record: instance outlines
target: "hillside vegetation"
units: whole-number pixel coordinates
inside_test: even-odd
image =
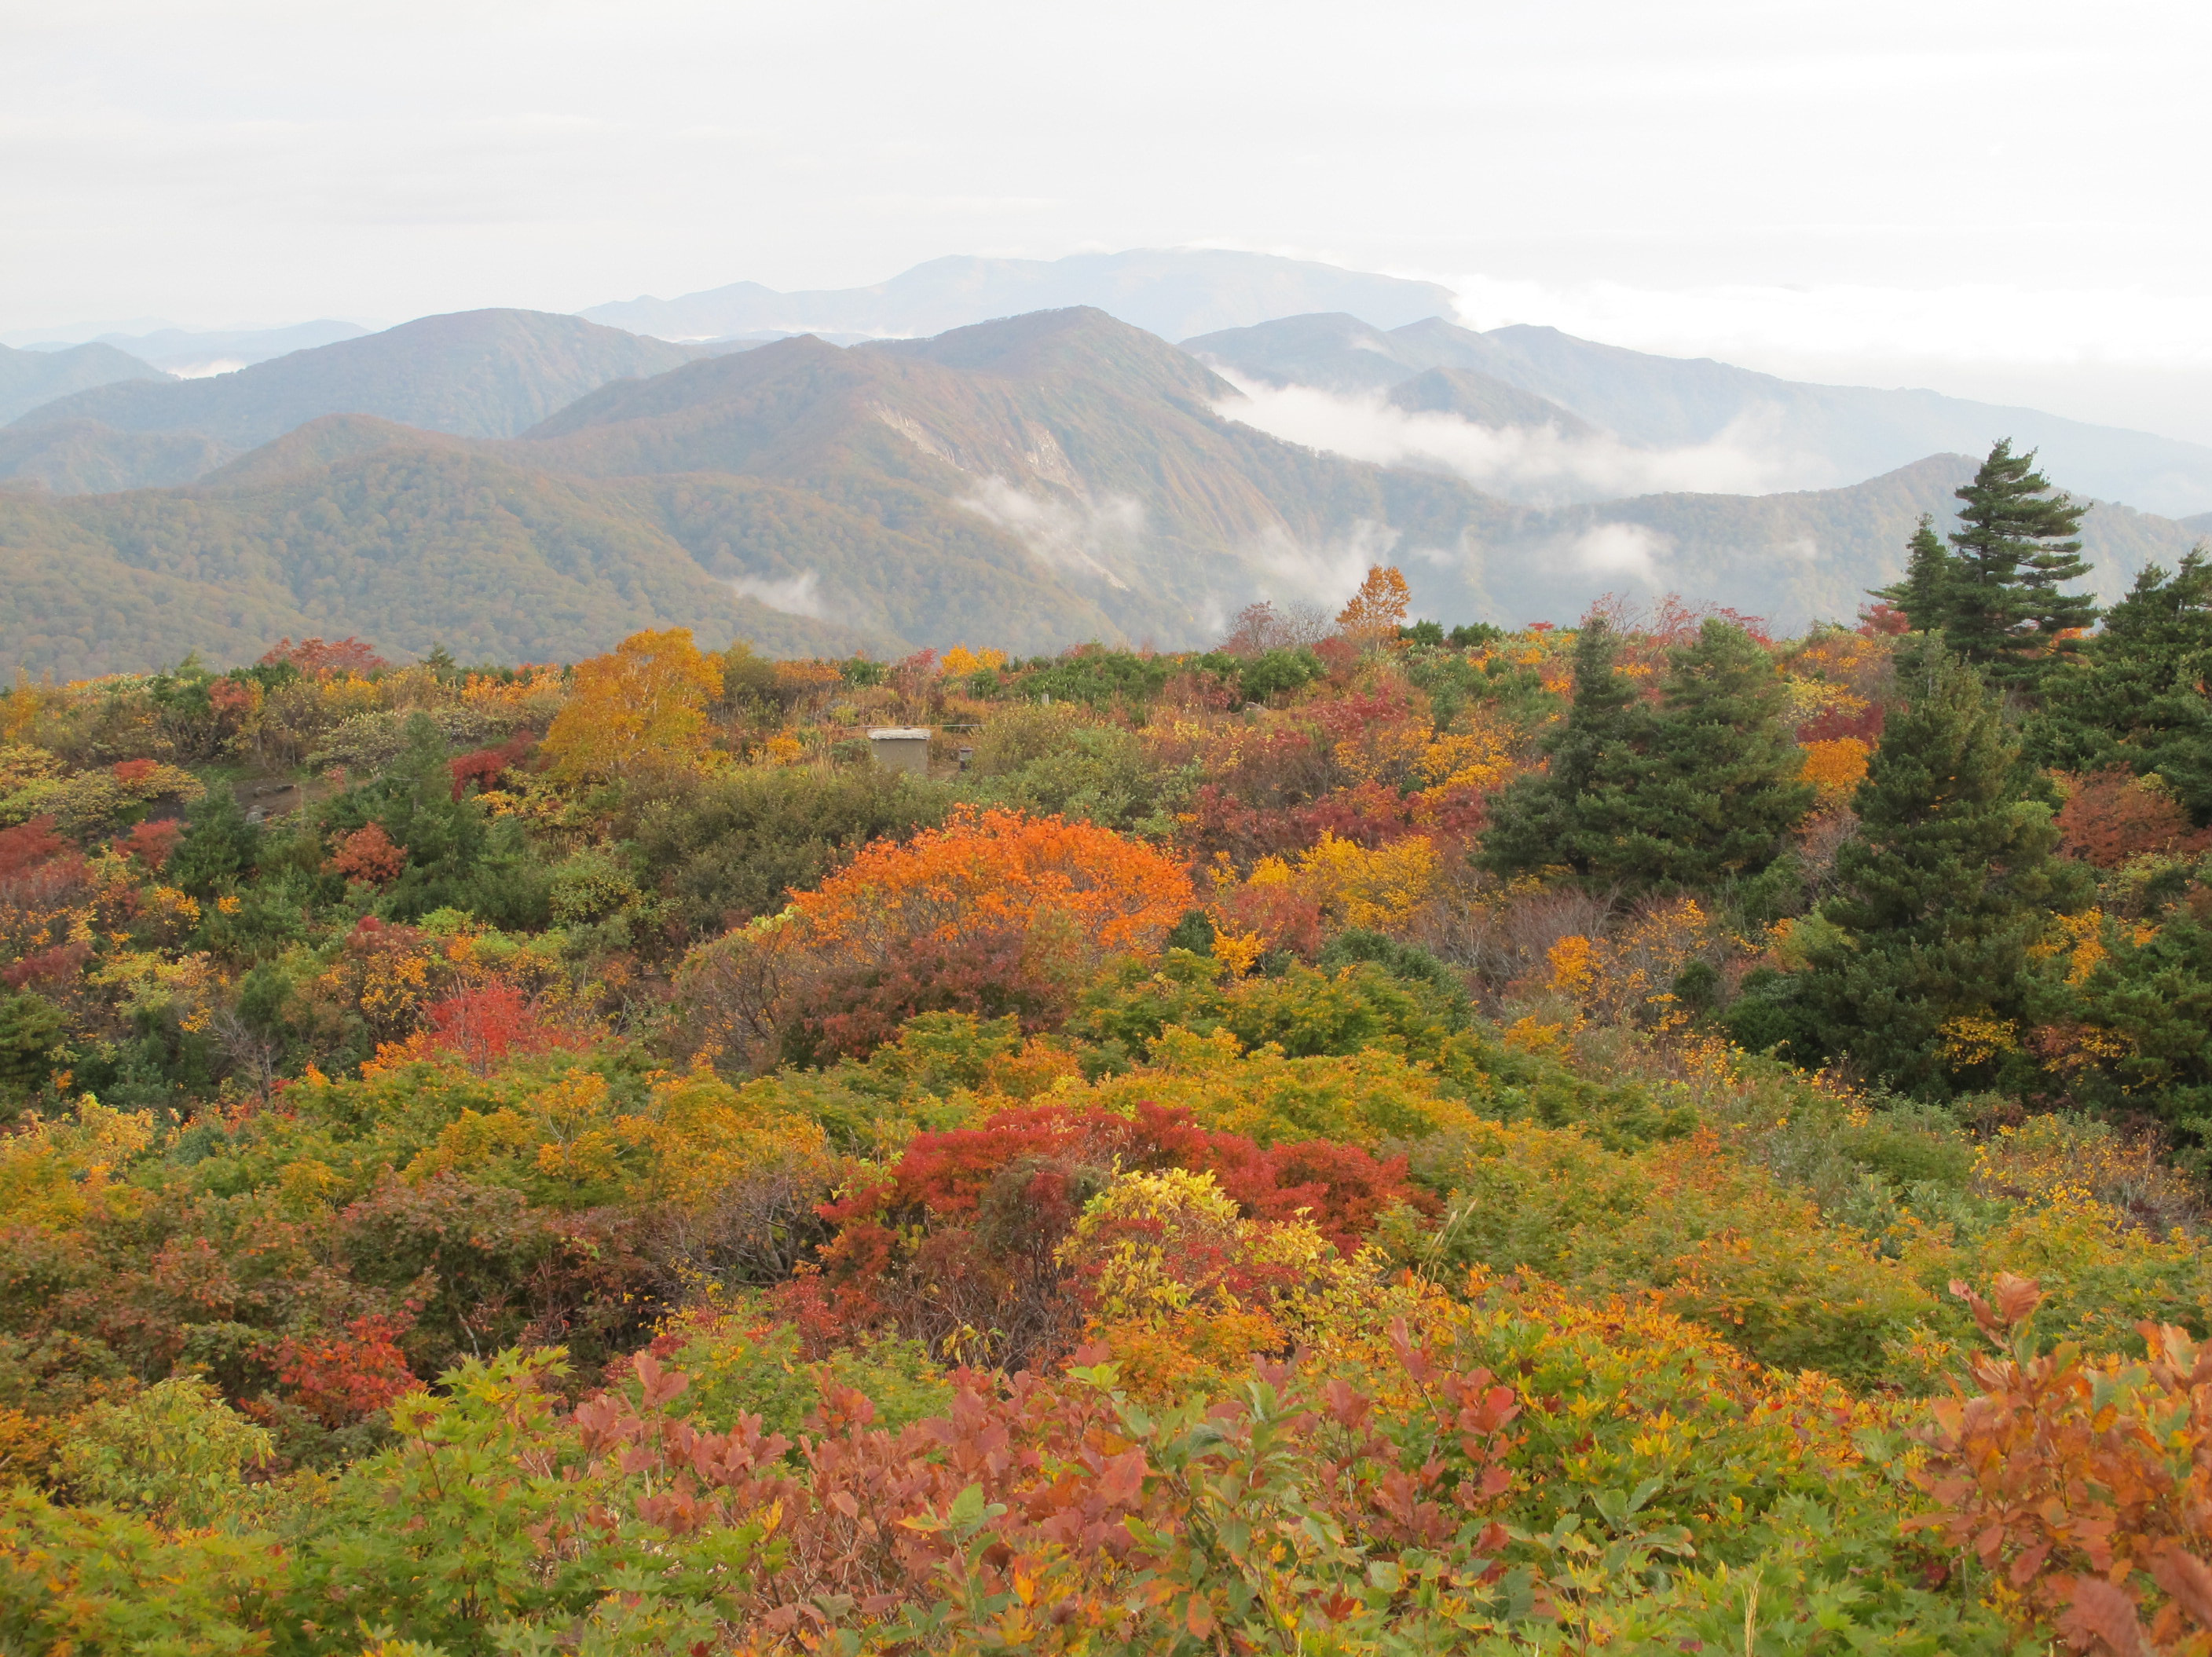
[[[389,665],[361,640],[284,639],[253,663],[0,692],[0,1624],[11,1650],[475,1657],[502,1653],[1382,1653],[2194,1654],[2212,1636],[2206,1175],[2212,1150],[2212,562],[2148,568],[2106,614],[2079,594],[2078,509],[2002,445],[1961,486],[1955,534],[1917,527],[1900,579],[1856,622],[1788,637],[1710,607],[1603,605],[1571,629],[1410,622],[1405,573],[1377,563],[1334,619],[1249,606],[1208,650],[773,659],[659,628],[563,666]],[[867,730],[933,727],[927,775],[878,764]],[[461,448],[360,464],[489,466]]]

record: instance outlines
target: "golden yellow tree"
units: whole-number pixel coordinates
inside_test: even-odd
[[[1378,642],[1390,638],[1405,622],[1410,606],[1410,592],[1405,578],[1398,568],[1372,565],[1359,588],[1335,619],[1342,632],[1364,640]]]
[[[618,777],[640,771],[695,763],[704,754],[708,738],[705,707],[720,692],[723,677],[720,659],[699,652],[688,628],[633,634],[611,653],[576,664],[571,697],[551,725],[544,745],[556,775],[567,779]]]

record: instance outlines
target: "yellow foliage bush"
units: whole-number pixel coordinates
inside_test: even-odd
[[[1435,892],[1441,863],[1435,845],[1425,836],[1413,836],[1370,850],[1324,831],[1317,844],[1299,855],[1295,867],[1277,856],[1260,859],[1247,883],[1254,887],[1289,886],[1345,926],[1389,932],[1401,927]]]
[[[1054,1096],[1077,1106],[1095,1104],[1127,1114],[1142,1101],[1188,1108],[1200,1125],[1211,1130],[1237,1133],[1265,1145],[1320,1138],[1337,1139],[1366,1147],[1424,1139],[1445,1132],[1469,1130],[1482,1120],[1463,1101],[1448,1096],[1432,1068],[1377,1050],[1345,1056],[1287,1058],[1272,1044],[1247,1053],[1227,1029],[1203,1036],[1170,1026],[1154,1044],[1149,1065],[1085,1087],[1060,1089]]]

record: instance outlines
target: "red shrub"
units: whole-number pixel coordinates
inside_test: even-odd
[[[5,891],[7,883],[35,869],[69,848],[66,841],[53,831],[57,818],[47,813],[0,832],[0,891]]]
[[[153,775],[158,768],[155,762],[143,757],[118,762],[111,769],[118,783],[129,786],[142,783]]]
[[[2146,783],[2124,767],[2112,767],[2081,779],[2058,813],[2057,821],[2063,834],[2062,852],[2105,869],[2117,867],[2133,857],[2148,853],[2195,853],[2212,843],[2212,831],[2194,831],[2185,810],[2170,794]]]
[[[481,790],[490,790],[504,773],[519,764],[537,740],[533,732],[525,730],[503,744],[480,749],[449,761],[453,800],[461,799],[467,782],[474,780]]]
[[[976,1127],[916,1135],[887,1182],[863,1189],[817,1211],[839,1229],[815,1272],[805,1272],[783,1292],[787,1310],[817,1344],[889,1320],[925,1339],[941,1339],[963,1328],[1000,1331],[1008,1360],[1034,1361],[1061,1347],[1080,1325],[1079,1299],[1054,1257],[1088,1199],[1116,1173],[1177,1168],[1209,1173],[1251,1217],[1281,1221],[1304,1215],[1343,1253],[1354,1252],[1383,1210],[1401,1203],[1431,1205],[1407,1181],[1404,1158],[1379,1162],[1360,1148],[1322,1141],[1264,1149],[1245,1137],[1202,1129],[1186,1108],[1142,1103],[1127,1117],[1107,1110],[1034,1107],[1003,1112]]]
[[[93,950],[89,943],[64,943],[20,958],[0,970],[0,982],[17,990],[32,982],[61,982],[75,977]]]
[[[412,1325],[416,1308],[411,1302],[401,1314],[356,1318],[343,1334],[311,1338],[287,1338],[278,1348],[276,1364],[280,1383],[291,1391],[297,1401],[327,1428],[339,1428],[363,1419],[413,1388],[416,1381],[398,1342]]]
[[[406,849],[395,844],[380,824],[372,822],[344,837],[327,863],[327,869],[349,879],[382,887],[398,877],[406,867]]]
[[[291,665],[308,675],[318,677],[341,672],[368,673],[390,666],[368,643],[350,635],[335,641],[327,641],[319,636],[307,638],[295,644],[287,636],[259,659],[262,665]]]
[[[507,1057],[579,1048],[588,1044],[581,1035],[546,1020],[541,1009],[515,986],[495,978],[459,991],[429,1006],[426,1046],[456,1053],[480,1074],[487,1074]]]
[[[115,842],[116,848],[125,854],[137,859],[149,869],[158,872],[166,864],[182,838],[185,825],[180,819],[140,822]]]

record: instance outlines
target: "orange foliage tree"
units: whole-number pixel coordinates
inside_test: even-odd
[[[951,1010],[997,1017],[1013,1012],[1032,1030],[1057,1023],[1106,957],[1151,952],[1194,901],[1186,870],[1153,848],[1087,822],[972,808],[905,845],[879,841],[784,913],[693,951],[678,987],[706,1043],[756,1051],[775,1039],[817,1054],[869,1050],[916,1012]]]
[[[1395,567],[1375,565],[1370,567],[1358,590],[1337,616],[1338,626],[1346,634],[1364,639],[1377,640],[1389,637],[1404,623],[1410,607],[1410,591],[1403,574]]]
[[[543,745],[555,774],[565,780],[611,777],[695,762],[705,753],[708,735],[706,708],[722,689],[721,660],[699,652],[688,628],[633,634],[612,652],[576,665],[572,697],[553,722]]]

